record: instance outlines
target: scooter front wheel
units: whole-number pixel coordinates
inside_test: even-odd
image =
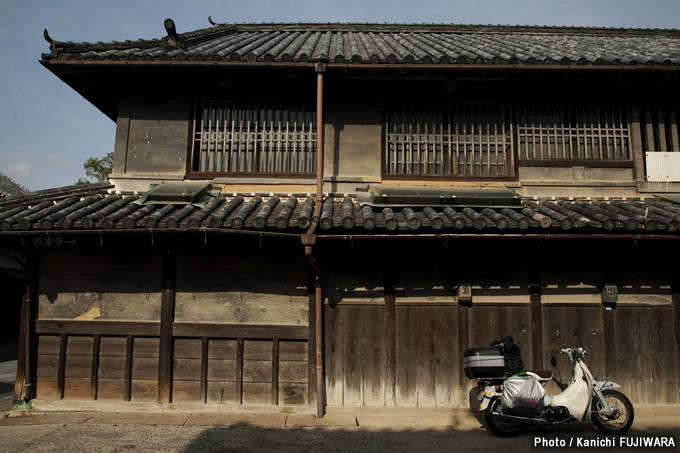
[[[624,394],[616,390],[610,389],[606,389],[601,391],[608,406],[613,409],[613,413],[610,417],[600,413],[602,406],[601,402],[596,398],[593,399],[593,404],[591,416],[591,420],[598,430],[606,434],[623,434],[632,426],[634,418],[634,410],[631,402]]]
[[[498,413],[502,411],[501,404],[501,398],[497,396],[490,401],[485,413],[485,417],[488,427],[496,434],[502,437],[510,437],[518,435],[524,430],[526,426],[520,423],[506,422],[498,419],[494,412]]]

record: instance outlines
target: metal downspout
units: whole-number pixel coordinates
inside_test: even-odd
[[[317,102],[316,109],[317,115],[316,128],[317,132],[316,141],[316,203],[310,227],[306,233],[301,238],[305,253],[314,270],[315,276],[314,282],[315,328],[315,363],[317,406],[317,418],[323,417],[325,413],[325,398],[323,352],[323,333],[322,316],[323,302],[321,278],[321,267],[313,249],[316,244],[317,235],[315,233],[318,225],[323,199],[323,141],[324,135],[323,130],[324,126],[323,117],[323,73],[327,66],[321,62],[314,66],[317,73]]]

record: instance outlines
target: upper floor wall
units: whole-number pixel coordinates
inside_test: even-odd
[[[665,93],[674,86],[675,80],[640,80],[606,74],[550,75],[499,73],[433,73],[421,75],[376,72],[358,77],[329,71],[324,74],[323,132],[324,191],[351,193],[370,184],[398,185],[479,186],[507,186],[526,196],[636,196],[647,191],[672,192],[680,190],[671,153],[679,152],[677,108]],[[317,136],[316,74],[308,69],[294,73],[281,73],[270,76],[254,71],[207,78],[189,77],[181,90],[155,92],[151,87],[138,87],[120,101],[112,181],[123,191],[146,191],[151,183],[166,180],[201,179],[223,185],[225,192],[314,192]]]

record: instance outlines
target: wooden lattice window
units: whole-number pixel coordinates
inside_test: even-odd
[[[630,160],[631,156],[628,113],[626,109],[614,106],[544,106],[525,105],[517,107],[518,144],[520,160]]]
[[[387,175],[409,175],[463,177],[504,177],[513,175],[512,137],[510,123],[510,109],[507,105],[465,104],[444,104],[414,107],[410,106],[399,106],[390,108],[387,112],[385,166]]]
[[[192,145],[192,168],[194,172],[225,173],[304,174],[312,174],[315,168],[316,154],[316,114],[311,103],[277,103],[238,101],[198,101],[195,106],[194,133]]]
[[[676,152],[680,151],[678,124],[678,112],[674,109],[640,109],[640,118],[642,137],[642,147],[644,152]]]

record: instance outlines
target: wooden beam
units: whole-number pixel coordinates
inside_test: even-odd
[[[171,403],[172,370],[173,360],[173,327],[175,307],[176,274],[177,264],[177,256],[176,252],[169,250],[164,251],[163,268],[161,306],[161,315],[159,333],[158,391],[157,400],[160,403]]]
[[[173,337],[189,337],[200,338],[204,337],[215,338],[222,338],[263,339],[300,340],[308,340],[309,330],[309,326],[288,326],[266,325],[229,324],[207,323],[185,323],[175,322],[173,329]]]
[[[72,321],[50,320],[38,320],[36,323],[36,334],[43,335],[58,335],[62,334],[77,335],[130,336],[145,336],[150,337],[159,336],[160,326],[159,322],[139,322],[117,321]]]

